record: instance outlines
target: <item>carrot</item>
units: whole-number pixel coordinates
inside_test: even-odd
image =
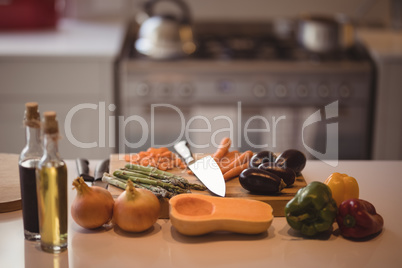
[[[238,165],[224,173],[224,180],[226,181],[232,178],[239,176],[242,171],[248,167],[249,163],[247,161],[246,163],[239,165]]]
[[[158,169],[163,170],[161,171],[166,171],[168,168],[168,163],[160,163],[162,164],[158,165]]]
[[[236,157],[235,158],[230,164],[226,166],[221,168],[223,174],[237,166],[244,164],[249,162],[250,158],[253,156],[253,152],[249,150]]]
[[[140,159],[148,156],[148,153],[143,151],[142,151],[137,154]]]
[[[167,170],[172,169],[175,167],[174,162],[172,159],[171,161],[163,163],[163,164],[167,164],[166,165]]]
[[[164,147],[158,148],[149,147],[151,148],[148,148],[147,152],[155,154],[155,155],[163,153],[169,151],[168,148]]]
[[[146,166],[150,165],[162,170],[172,169],[176,167],[184,169],[186,167],[178,157],[166,147],[156,148],[150,147],[146,151],[142,151],[136,154],[130,154],[125,155],[125,161],[135,164]]]
[[[186,166],[182,161],[179,165],[179,166],[181,169],[185,169],[186,167]]]
[[[240,154],[238,150],[234,150],[234,151],[229,152],[222,157],[218,163],[218,164],[220,167],[224,167],[230,164],[236,157],[240,155]]]
[[[158,163],[162,164],[163,163],[169,163],[173,160],[171,158],[163,157],[157,157],[154,159],[157,159]]]
[[[181,162],[183,161],[179,158],[174,158],[176,159],[172,159],[173,163],[173,166],[176,166],[181,167],[181,165],[185,164]]]
[[[140,161],[140,165],[147,166],[149,165],[149,159],[148,158],[144,158]]]
[[[229,137],[226,137],[222,139],[220,144],[217,150],[213,155],[212,157],[218,162],[228,151],[231,145],[231,141]]]
[[[165,151],[167,152],[163,152],[158,156],[163,157],[168,157],[166,158],[170,157],[173,157],[173,153],[170,151]]]

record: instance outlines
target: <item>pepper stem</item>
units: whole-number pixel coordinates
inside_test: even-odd
[[[349,228],[353,228],[355,226],[356,222],[355,218],[349,214],[347,214],[344,218],[343,222],[344,226],[345,226]]]

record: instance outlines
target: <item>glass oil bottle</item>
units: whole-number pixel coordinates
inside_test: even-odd
[[[48,252],[57,253],[67,249],[67,232],[68,228],[67,219],[67,170],[65,162],[61,159],[58,150],[58,142],[59,136],[58,123],[55,112],[45,112],[43,125],[44,141],[44,153],[39,163],[36,172],[38,204],[39,219],[40,241],[42,250]]]

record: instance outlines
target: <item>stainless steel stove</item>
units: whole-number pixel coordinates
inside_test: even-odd
[[[310,159],[318,156],[310,151],[322,152],[320,157],[346,159],[370,159],[371,141],[372,101],[374,89],[374,67],[364,47],[358,44],[347,51],[325,55],[312,54],[298,46],[294,40],[283,40],[276,37],[270,23],[209,23],[195,23],[193,30],[197,48],[194,54],[186,58],[160,61],[150,59],[139,53],[134,48],[138,27],[133,23],[129,28],[121,59],[118,63],[118,113],[123,120],[119,124],[119,152],[129,152],[142,150],[152,146],[171,146],[180,139],[187,139],[196,152],[211,152],[223,136],[232,136],[233,149],[259,151],[265,149],[279,152],[289,148],[295,148],[305,152]],[[332,123],[336,123],[339,145],[337,155],[325,154],[329,143],[335,143],[333,129],[327,127]],[[336,108],[336,115],[329,119],[325,113],[326,107]],[[318,112],[322,119],[308,125],[306,121]]]

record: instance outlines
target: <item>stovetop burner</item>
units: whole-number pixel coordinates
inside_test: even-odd
[[[197,47],[196,52],[186,58],[200,60],[223,60],[227,61],[234,60],[290,61],[309,61],[316,62],[339,61],[345,60],[356,61],[367,60],[368,56],[367,52],[363,46],[358,44],[346,51],[341,51],[324,54],[318,54],[310,52],[299,46],[296,40],[284,40],[276,37],[272,29],[272,25],[268,23],[213,23],[200,23],[194,25],[194,37]],[[137,52],[132,45],[129,54],[129,58],[147,59],[147,57]],[[131,38],[131,43],[134,44],[136,38],[135,33]]]

